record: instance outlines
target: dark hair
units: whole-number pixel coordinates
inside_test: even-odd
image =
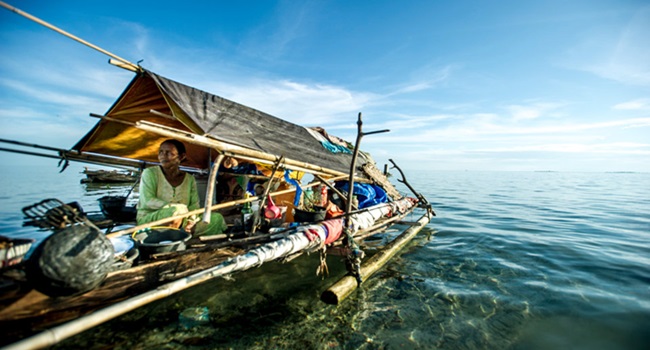
[[[174,146],[177,150],[179,154],[180,155],[188,153],[186,151],[185,145],[180,141],[173,139],[167,139],[160,144],[170,144]]]

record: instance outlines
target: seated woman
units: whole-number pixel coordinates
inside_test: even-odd
[[[139,201],[137,207],[137,224],[140,225],[170,217],[185,214],[200,207],[195,177],[180,170],[180,164],[186,157],[186,149],[183,143],[177,140],[170,139],[161,143],[158,155],[160,166],[147,168],[142,173],[139,190]],[[223,216],[217,212],[212,212],[210,224],[203,223],[198,215],[172,221],[169,227],[180,228],[197,236],[218,234],[224,232],[227,227]]]

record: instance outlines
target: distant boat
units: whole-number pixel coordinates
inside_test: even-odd
[[[81,180],[81,183],[133,183],[139,180],[139,172],[135,171],[125,170],[94,170],[86,168],[81,172],[87,176]]]

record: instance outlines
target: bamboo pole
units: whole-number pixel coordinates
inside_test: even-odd
[[[62,156],[56,157],[60,159],[63,158],[84,163],[102,165],[107,165],[139,169],[149,165],[156,165],[159,163],[118,157],[110,157],[96,154],[82,153],[81,154],[74,152],[64,151]]]
[[[110,165],[118,167],[139,169],[145,165],[154,165],[158,163],[129,159],[128,158],[112,157],[88,153],[81,153],[74,151],[33,144],[21,143],[23,142],[0,139],[0,142],[10,143],[26,147],[38,148],[59,153],[57,155],[40,153],[8,148],[0,148],[0,151],[37,156],[47,158],[73,160],[82,163],[105,165]]]
[[[273,161],[261,159],[254,157],[245,156],[240,154],[236,154],[231,152],[225,151],[224,154],[241,160],[244,160],[261,164],[273,165],[276,163]],[[330,177],[333,176],[331,173],[325,173],[317,171],[310,169],[303,168],[299,166],[293,165],[288,165],[284,164],[282,168],[288,169],[299,172],[305,173],[309,173],[315,175]],[[368,181],[368,179],[361,178],[357,177],[357,181]]]
[[[413,238],[424,226],[430,222],[431,218],[430,214],[427,212],[417,221],[417,225],[410,227],[394,240],[372,257],[364,262],[360,269],[360,273],[364,280],[368,278],[383,266]],[[321,300],[328,304],[337,305],[352,293],[359,285],[355,276],[350,275],[346,275],[321,294]]]
[[[266,153],[258,151],[253,151],[237,145],[231,145],[226,142],[220,141],[214,138],[208,136],[203,136],[186,131],[146,121],[133,122],[117,119],[111,117],[90,113],[90,116],[96,118],[131,126],[142,130],[164,136],[178,139],[193,144],[214,149],[225,155],[260,163],[274,165],[277,159],[276,156]],[[293,161],[287,162],[285,161],[282,168],[308,173],[316,174],[329,177],[343,175],[344,173],[302,162]],[[227,150],[217,145],[228,145],[234,148]],[[356,181],[367,181],[367,179],[357,177]],[[245,154],[246,151],[257,153],[255,154]],[[139,123],[148,125],[142,128]],[[161,131],[155,131],[154,128],[160,128]],[[264,158],[260,158],[259,155],[264,155]],[[196,140],[201,137],[201,141]],[[217,144],[211,143],[212,141]]]
[[[203,223],[209,224],[211,220],[212,203],[218,170],[224,158],[224,154],[219,154],[219,155],[213,164],[210,173],[208,183],[208,187],[205,199],[204,206]]]
[[[344,200],[344,203],[347,203],[351,200],[339,190],[331,184],[325,179],[321,176],[316,174],[314,176],[320,181],[324,184],[332,191],[338,195]],[[357,210],[358,208],[354,205],[353,204],[352,209]]]
[[[130,70],[134,72],[139,71],[140,67],[132,63],[127,60],[99,47],[84,40],[53,25],[38,18],[30,14],[16,8],[4,2],[0,1],[0,5],[8,10],[13,12],[35,22],[44,26],[54,31],[78,42],[89,47],[98,51],[123,63],[120,67]]]
[[[392,217],[370,227],[364,230],[361,230],[356,233],[354,237],[355,240],[362,240],[368,237],[376,234],[376,230],[393,223],[401,220],[415,208],[411,208],[411,210],[404,214]]]
[[[112,58],[110,58],[108,62],[110,64],[120,68],[134,72],[138,72],[138,70],[133,67],[133,66]]]
[[[168,119],[176,121],[177,120],[174,116],[163,113],[153,109],[150,109],[149,112],[150,113],[155,115],[158,116]]]
[[[28,151],[12,149],[8,148],[0,147],[0,151],[28,155],[37,156],[47,158],[61,159],[61,157],[60,156],[44,154],[45,153],[40,153]]]
[[[54,148],[55,147],[46,146],[35,144],[23,142],[1,138],[0,137],[0,142],[5,143],[26,147],[30,147],[35,148],[58,152],[62,151],[66,151],[64,149]]]

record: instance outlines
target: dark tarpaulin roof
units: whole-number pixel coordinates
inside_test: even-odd
[[[160,76],[152,72],[145,70],[137,75],[106,114],[110,117],[131,122],[144,120],[168,126],[202,135],[207,134],[221,141],[279,156],[347,173],[352,159],[350,154],[330,152],[313,136],[303,127],[243,105]],[[102,120],[72,148],[82,151],[148,161],[157,161],[158,146],[166,137],[146,132],[131,126],[105,120]],[[209,163],[209,151],[201,146],[188,145],[188,162],[184,165],[199,168],[207,168]],[[153,110],[173,116],[174,120],[154,115],[148,111]],[[359,165],[364,163],[363,157],[358,159]]]

